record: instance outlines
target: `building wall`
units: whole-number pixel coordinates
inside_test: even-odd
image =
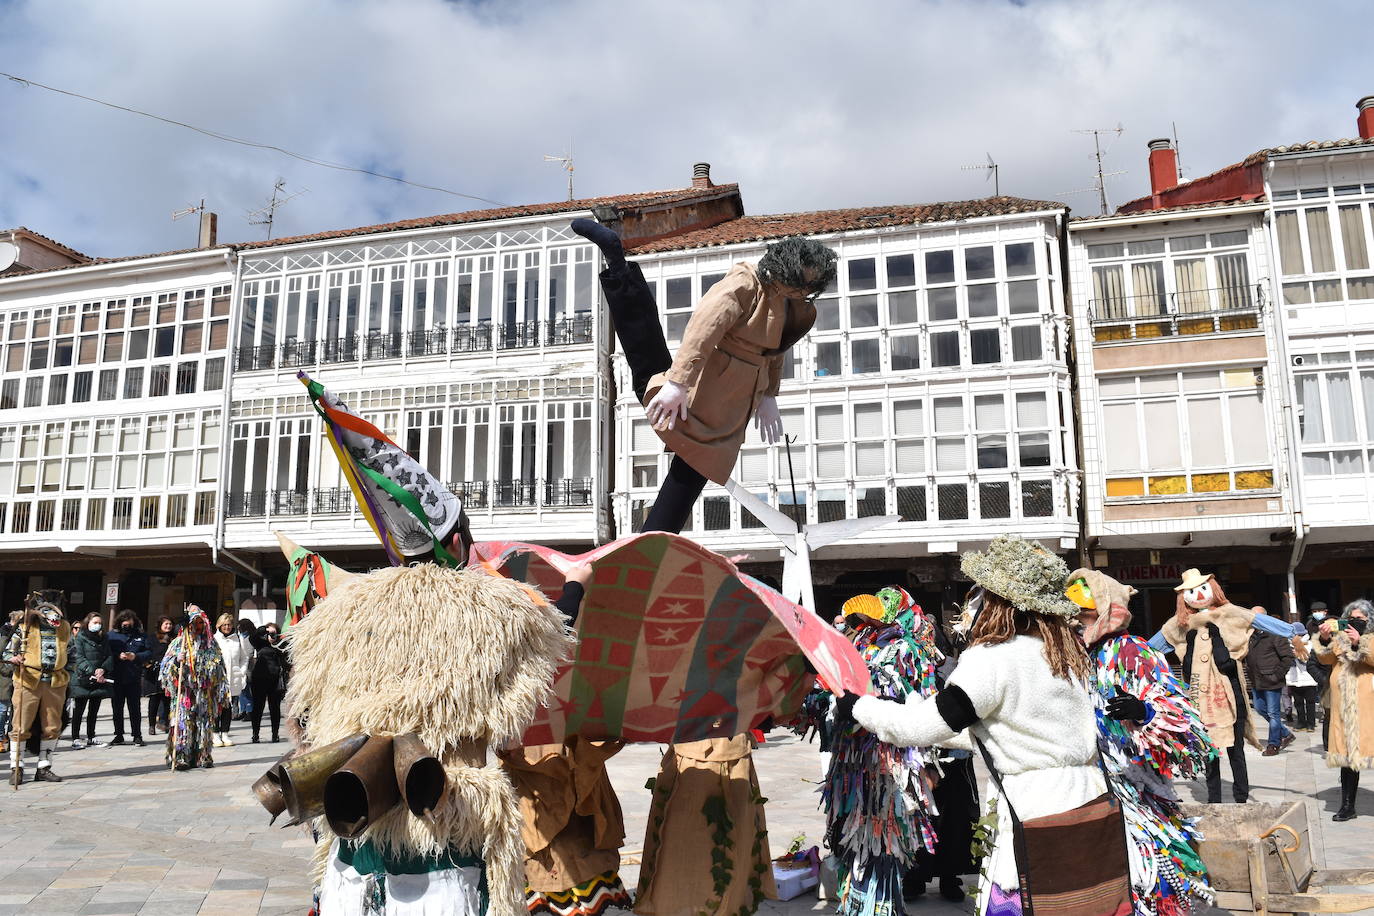
[[[1181,212],[1176,218],[1142,217],[1072,222],[1069,251],[1083,443],[1088,534],[1102,547],[1174,549],[1225,544],[1269,545],[1292,526],[1292,500],[1286,455],[1286,397],[1279,334],[1268,295],[1270,268],[1260,206]]]
[[[857,564],[954,554],[1010,529],[1062,549],[1074,547],[1077,528],[1076,462],[1066,354],[1066,319],[1060,268],[1058,213],[859,232],[818,238],[841,253],[839,283],[817,300],[818,324],[789,355],[779,400],[788,444],[765,445],[751,427],[734,477],[772,506],[815,523],[849,517],[895,515],[901,520],[818,552],[817,577],[826,577],[825,560],[852,558]],[[622,357],[617,356],[616,451],[616,523],[622,534],[639,528],[669,461],[633,397]],[[677,346],[696,300],[735,262],[760,257],[762,245],[666,252],[638,259],[657,297],[670,348]],[[717,486],[707,488],[685,533],[726,554],[746,550],[755,561],[778,557],[777,540]]]
[[[225,542],[229,548],[276,552],[272,529],[299,534],[322,550],[376,545],[296,375],[305,371],[391,437],[464,498],[476,538],[516,538],[587,547],[609,535],[604,473],[609,389],[592,247],[568,230],[569,215],[554,219],[510,221],[247,252],[243,256],[232,394]]]

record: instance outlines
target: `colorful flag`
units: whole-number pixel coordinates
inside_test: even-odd
[[[525,733],[525,744],[556,743],[575,733],[585,738],[665,743],[732,736],[757,727],[769,717],[784,718],[795,713],[816,676],[836,691],[871,692],[867,668],[849,641],[823,620],[738,569],[730,561],[687,538],[667,533],[645,533],[616,541],[576,557],[546,547],[514,542],[479,542],[472,547],[474,560],[493,572],[530,583],[554,599],[561,593],[565,570],[578,563],[589,563],[594,571],[576,624],[579,642],[574,661],[559,671],[555,681],[555,698]],[[817,674],[807,672],[803,656],[810,660]]]
[[[334,565],[317,553],[301,546],[280,532],[275,532],[282,551],[290,565],[287,581],[288,616],[281,629],[283,633],[304,617],[313,606],[326,597],[331,588],[353,574]]]
[[[383,546],[392,565],[401,565],[406,559],[433,552],[436,562],[450,566],[463,566],[466,556],[454,557],[445,544],[456,531],[466,535],[466,520],[460,498],[437,481],[425,468],[376,427],[353,412],[323,386],[301,371],[297,376],[305,386],[313,406],[325,422],[325,432],[361,510]]]

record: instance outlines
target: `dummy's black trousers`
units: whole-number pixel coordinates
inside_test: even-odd
[[[632,386],[637,399],[643,404],[648,383],[653,376],[670,368],[672,363],[653,295],[637,264],[626,262],[623,266],[604,270],[600,276],[601,284],[620,344],[631,372]],[[675,455],[655,501],[640,531],[663,531],[679,533],[690,517],[694,505],[705,485],[707,479],[680,457]]]
[[[1249,714],[1248,703],[1242,703],[1237,713],[1237,720],[1234,727],[1232,746],[1225,750],[1230,765],[1233,785],[1233,798],[1238,804],[1247,801],[1249,792],[1248,771],[1244,751],[1246,732],[1246,724]],[[1220,756],[1209,761],[1206,768],[1206,781],[1209,803],[1221,803],[1221,793]]]

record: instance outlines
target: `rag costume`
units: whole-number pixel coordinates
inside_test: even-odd
[[[839,729],[832,739],[830,762],[821,797],[827,816],[827,844],[838,859],[839,900],[837,910],[845,916],[879,916],[902,913],[903,875],[915,865],[918,852],[932,852],[937,845],[932,816],[936,753],[929,747],[891,745],[862,729]],[[868,667],[875,695],[903,702],[935,694],[937,668],[942,657],[934,644],[932,623],[902,588],[888,587],[873,595],[862,595],[847,601],[843,610],[847,631]]]
[[[377,742],[388,759],[366,781],[366,825],[338,836],[339,817],[325,804],[323,818],[315,821],[321,916],[450,914],[454,916],[517,916],[526,912],[520,801],[504,771],[488,763],[488,747],[516,743],[538,707],[548,699],[553,674],[573,645],[561,614],[535,590],[482,569],[448,569],[432,562],[349,576],[291,630],[286,640],[293,668],[286,707],[301,720],[301,755],[355,735],[368,737],[359,755]],[[400,798],[388,744],[413,735],[441,767],[443,791],[429,811],[416,810]],[[312,771],[316,783],[339,775],[340,760],[328,772]],[[373,810],[370,799],[387,798]],[[345,792],[342,803],[358,800]]]
[[[1243,663],[1249,649],[1251,628],[1257,617],[1256,612],[1230,603],[1212,574],[1202,574],[1196,569],[1188,569],[1175,590],[1178,594],[1176,616],[1164,624],[1161,632],[1182,663],[1183,677],[1214,747],[1225,750],[1231,767],[1234,801],[1244,804],[1249,794],[1248,772],[1243,747],[1245,740],[1259,747],[1250,718],[1250,707]],[[1221,802],[1220,757],[1208,761],[1206,778],[1209,803]]]
[[[1134,911],[1141,916],[1181,916],[1215,899],[1194,844],[1200,839],[1195,818],[1185,818],[1170,780],[1200,778],[1216,754],[1200,716],[1162,654],[1126,631],[1132,619],[1128,600],[1135,590],[1095,570],[1079,569],[1069,574],[1068,597],[1084,609],[1086,624],[1083,636],[1091,661],[1090,675],[1096,707],[1099,748],[1117,798],[1122,802],[1128,833]]]
[[[751,734],[743,734],[728,738],[715,738],[670,745],[654,783],[634,912],[648,916],[677,916],[685,913],[720,916],[754,912],[765,897],[777,899],[777,890],[772,872],[763,803],[753,762]]]
[[[212,637],[210,622],[204,611],[193,605],[188,608],[188,620],[182,631],[170,644],[161,664],[160,683],[170,698],[166,761],[173,769],[184,770],[196,767],[214,767],[212,750],[214,735],[213,726],[221,712],[230,704],[226,672],[219,649]]]
[[[38,781],[62,781],[52,770],[51,755],[60,738],[63,711],[70,674],[68,652],[71,630],[64,613],[65,598],[60,591],[42,590],[31,594],[26,600],[24,618],[11,637],[3,655],[13,669],[12,724],[10,734],[11,786],[17,790],[23,779],[22,753],[30,736],[31,726],[36,722],[41,729],[41,744],[34,779]]]
[[[1350,622],[1361,634],[1355,643],[1344,630],[1328,633],[1318,631],[1315,652],[1320,661],[1331,666],[1329,725],[1329,748],[1326,755],[1327,766],[1341,768],[1341,805],[1334,819],[1347,820],[1354,817],[1360,770],[1374,768],[1374,632],[1368,631],[1368,618],[1361,622],[1352,617]]]
[[[945,687],[932,698],[896,703],[874,696],[841,698],[851,704],[853,719],[886,743],[903,746],[950,746],[968,749],[972,743],[965,732],[983,743],[1000,775],[1006,798],[990,782],[987,797],[997,799],[997,828],[979,896],[981,911],[988,913],[1021,913],[1018,895],[1020,881],[1007,802],[1023,821],[1073,810],[1101,796],[1107,788],[1097,760],[1097,730],[1092,699],[1084,683],[1056,676],[1046,660],[1044,642],[1030,635],[1017,635],[999,644],[979,643],[964,650]],[[1033,543],[1005,535],[994,539],[986,552],[964,554],[960,568],[977,586],[1003,598],[1022,612],[1075,618],[1079,609],[1062,596],[1067,569],[1062,560]],[[1065,850],[1065,874],[1074,875],[1078,863],[1074,856],[1099,855],[1098,851]],[[1084,901],[1091,908],[1094,889],[1084,888]],[[975,610],[971,602],[964,619],[966,627]],[[1114,910],[1086,909],[1082,912],[1118,912]]]
[[[589,220],[576,220],[571,227],[600,246],[608,266],[600,275],[601,285],[629,368],[636,397],[646,406],[667,381],[687,389],[687,418],[675,420],[672,428],[654,430],[675,457],[642,530],[680,532],[707,480],[724,485],[732,472],[751,420],[762,398],[777,396],[785,353],[811,329],[816,317],[815,306],[799,291],[762,279],[756,265],[740,262],[706,292],[692,312],[675,358],[670,356],[652,292],[637,264],[625,261],[618,237],[610,230]]]

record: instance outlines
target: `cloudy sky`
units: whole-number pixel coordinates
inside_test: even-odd
[[[1093,183],[1092,138],[1075,129],[1124,127],[1119,139],[1108,134],[1108,191],[1114,205],[1148,190],[1144,144],[1177,126],[1186,177],[1197,176],[1271,145],[1354,135],[1355,100],[1374,91],[1369,46],[1374,7],[1360,0],[1341,2],[900,2],[896,0],[481,0],[237,0],[233,4],[154,0],[0,0],[0,71],[217,131],[507,204],[565,197],[565,173],[542,158],[573,145],[578,197],[686,186],[694,161],[710,161],[716,182],[738,181],[749,213],[972,198],[992,193],[982,174],[960,166],[997,160],[1003,194],[1065,200],[1079,213],[1097,212]],[[0,78],[0,228],[24,225],[93,255],[114,256],[193,246],[195,220],[170,221],[170,213],[204,199],[219,215],[222,241],[262,238],[246,214],[267,201],[277,178],[302,194],[278,212],[277,237],[487,206],[470,199],[323,168]]]

